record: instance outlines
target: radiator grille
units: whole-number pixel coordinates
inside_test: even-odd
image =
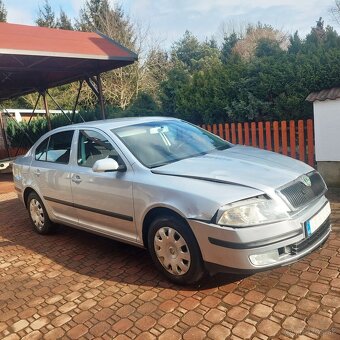
[[[307,174],[311,182],[311,186],[307,186],[301,181],[296,181],[279,191],[284,196],[294,209],[297,209],[307,204],[311,201],[318,197],[319,197],[325,193],[327,189],[325,184],[319,173],[315,172],[311,172],[313,173]]]
[[[321,238],[329,232],[330,228],[330,219],[328,218],[311,236],[297,243],[291,245],[291,254],[296,255],[298,254],[316,242],[317,242],[317,240]]]

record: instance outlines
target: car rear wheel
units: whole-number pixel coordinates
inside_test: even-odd
[[[168,215],[161,217],[155,219],[151,224],[148,235],[148,245],[151,256],[157,268],[170,280],[178,284],[190,284],[198,282],[204,276],[204,269],[201,254],[196,240],[188,225],[183,221],[175,216]]]
[[[30,218],[33,225],[35,231],[40,234],[47,234],[51,232],[52,232],[54,226],[52,222],[51,222],[49,218],[46,210],[40,198],[36,193],[33,192],[29,194],[27,201],[27,206]]]

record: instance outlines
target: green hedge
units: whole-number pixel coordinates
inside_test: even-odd
[[[39,116],[32,120],[28,126],[28,121],[23,121],[18,123],[12,119],[7,119],[7,126],[6,133],[11,146],[16,147],[22,146],[23,147],[30,147],[31,143],[29,137],[33,143],[37,141],[40,137],[48,131],[48,126],[46,118],[43,116]],[[52,129],[70,124],[70,121],[62,114],[51,115],[51,123]],[[85,121],[90,121],[98,119],[100,118],[99,109],[94,111],[82,111],[81,114]],[[76,113],[74,121],[76,123],[82,122],[80,115]]]
[[[24,121],[18,123],[12,119],[8,119],[7,130],[6,129],[8,139],[12,147],[30,147],[31,143],[27,137],[27,134],[34,144],[42,135],[48,131],[47,121],[45,116],[39,116],[32,120],[29,125]],[[140,116],[161,115],[157,106],[151,99],[151,97],[145,94],[141,94],[137,99],[135,103],[125,110],[117,107],[110,106],[106,106],[106,114],[107,118],[114,118]],[[92,110],[80,110],[80,114],[76,114],[74,123],[82,122],[81,116],[86,121],[101,120],[101,115],[100,108],[97,107]],[[52,115],[51,120],[52,129],[70,124],[70,121],[62,114]]]

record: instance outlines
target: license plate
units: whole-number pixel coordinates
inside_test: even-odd
[[[328,202],[319,212],[310,219],[307,221],[305,223],[306,236],[308,237],[314,233],[325,221],[329,216],[331,212],[330,205]]]

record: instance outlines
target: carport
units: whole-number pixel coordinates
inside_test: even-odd
[[[32,117],[42,96],[49,128],[51,128],[48,105],[45,97],[49,96],[57,107],[73,122],[81,90],[85,82],[90,87],[98,99],[100,105],[102,118],[106,118],[104,101],[100,75],[101,73],[131,64],[137,60],[137,55],[117,42],[98,32],[83,32],[4,23],[0,23],[0,102],[36,92],[39,94],[33,110]],[[50,94],[47,89],[77,81],[79,84],[78,93],[75,99],[72,115],[68,116]]]

